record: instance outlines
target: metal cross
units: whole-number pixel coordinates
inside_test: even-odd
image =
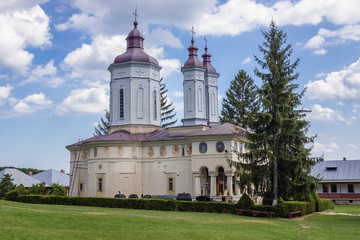
[[[194,35],[195,33],[193,25],[192,28],[190,31],[192,34],[192,41],[194,39]]]
[[[206,37],[206,34],[204,37],[205,43],[205,47],[207,47],[207,41],[208,41]]]
[[[137,12],[137,6],[136,4],[135,12],[133,12],[133,13],[135,17],[135,23],[137,20],[138,15]]]

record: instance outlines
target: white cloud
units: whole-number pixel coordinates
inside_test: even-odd
[[[327,52],[323,47],[328,46],[342,44],[348,41],[360,41],[360,25],[348,25],[333,31],[324,28],[320,28],[317,35],[313,37],[305,44],[305,48],[310,49],[314,49],[314,53],[316,54],[323,55]]]
[[[183,92],[181,91],[174,91],[176,92],[172,92],[172,95],[176,97],[183,97]]]
[[[71,52],[66,56],[63,62],[62,68],[65,70],[71,71],[70,77],[75,78],[80,78],[99,79],[108,80],[110,75],[108,71],[106,70],[109,64],[109,63],[113,62],[116,56],[122,54],[126,49],[126,44],[125,40],[126,36],[121,35],[117,35],[110,37],[100,35],[95,37],[91,44],[82,44],[82,46]]]
[[[357,145],[352,144],[348,144],[345,146],[355,149],[359,148],[356,146]]]
[[[57,67],[54,66],[54,60],[51,60],[44,66],[39,65],[34,68],[29,75],[29,77],[20,83],[21,86],[29,83],[36,82],[40,82],[47,86],[49,86],[55,88],[62,84],[64,81],[64,79],[57,76]]]
[[[0,106],[3,105],[4,101],[5,100],[10,96],[11,90],[14,88],[10,85],[8,84],[5,86],[0,86]]]
[[[332,72],[327,74],[325,80],[310,81],[306,84],[307,90],[306,94],[309,99],[331,100],[340,101],[357,101],[360,97],[360,57],[356,62],[351,64],[350,66],[344,67],[344,69],[336,72]]]
[[[50,41],[51,37],[49,25],[49,18],[38,4],[44,1],[29,1],[23,5],[20,4],[28,1],[2,1],[5,2],[11,2],[9,3],[2,3],[0,6],[1,11],[0,16],[0,27],[1,31],[0,38],[0,64],[2,67],[6,67],[20,73],[25,74],[33,58],[33,54],[29,53],[26,49],[28,47],[39,47],[43,48],[51,45]],[[18,9],[14,7],[18,4]]]
[[[41,93],[37,94],[33,94],[26,97],[24,99],[18,100],[14,98],[11,99],[11,105],[13,105],[13,111],[17,113],[23,114],[34,113],[40,110],[48,108],[52,105],[53,102],[51,100],[47,99],[46,98],[45,94],[41,92]]]
[[[322,144],[318,142],[316,142],[315,141],[314,146],[312,150],[312,153],[330,153],[334,152],[334,150],[339,148],[339,146],[335,143],[334,142],[327,144]]]
[[[165,29],[159,28],[155,28],[148,37],[147,42],[153,43],[159,45],[167,45],[174,48],[182,48],[183,46],[179,38],[175,37],[171,32]]]
[[[160,66],[162,66],[161,72],[160,72],[162,77],[165,78],[170,75],[174,72],[178,72],[180,68],[181,64],[180,60],[178,59],[160,59],[159,62]]]
[[[312,107],[312,112],[308,114],[309,118],[313,120],[326,121],[345,121],[345,119],[342,114],[330,108],[324,108],[320,105],[316,104]]]
[[[65,98],[61,104],[56,108],[56,114],[61,115],[69,115],[92,114],[96,114],[103,113],[105,108],[106,110],[109,105],[109,98],[106,94],[107,87],[106,86],[98,88],[82,89],[78,89],[72,90],[69,96]]]
[[[251,58],[249,57],[248,57],[242,61],[243,66],[244,65],[251,62]]]

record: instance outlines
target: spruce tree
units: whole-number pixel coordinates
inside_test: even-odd
[[[287,37],[285,33],[277,28],[276,24],[272,20],[269,32],[263,31],[264,41],[259,50],[263,54],[262,58],[254,56],[261,69],[255,68],[255,74],[263,81],[259,91],[261,110],[256,116],[254,123],[254,131],[247,134],[249,141],[246,145],[248,152],[243,155],[245,162],[241,163],[231,162],[231,165],[236,167],[240,175],[240,184],[244,187],[252,187],[257,193],[267,191],[272,199],[275,206],[279,197],[285,199],[294,198],[298,200],[305,200],[314,190],[314,180],[310,175],[311,168],[315,163],[309,156],[310,149],[307,143],[313,143],[314,137],[306,137],[310,123],[305,119],[307,111],[300,108],[301,99],[306,89],[299,91],[299,85],[295,82],[300,74],[294,72],[300,60],[291,61],[292,46],[287,43]]]
[[[236,125],[241,127],[245,129],[251,129],[251,124],[254,120],[253,117],[255,113],[259,110],[258,106],[257,89],[252,78],[243,70],[241,70],[230,83],[230,88],[227,90],[225,98],[223,100],[220,121],[222,123],[228,122]]]
[[[178,119],[173,120],[176,115],[175,111],[175,107],[172,106],[172,102],[168,103],[167,95],[168,89],[167,90],[166,85],[163,81],[162,83],[163,79],[162,77],[160,80],[161,105],[161,125],[165,128],[167,128],[175,124],[177,120]]]
[[[103,135],[108,135],[108,129],[110,121],[110,111],[105,109],[105,119],[101,118],[97,125],[96,127],[95,125],[95,131],[94,136]]]

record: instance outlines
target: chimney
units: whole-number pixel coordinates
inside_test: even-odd
[[[346,157],[343,157],[343,161],[346,161]]]
[[[65,170],[63,169],[62,168],[60,172],[62,173],[65,173]]]
[[[32,176],[33,174],[30,170],[28,173],[29,176]]]
[[[322,156],[319,160],[320,162],[324,161],[324,158]]]

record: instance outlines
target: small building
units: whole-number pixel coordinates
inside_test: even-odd
[[[39,184],[42,182],[16,169],[11,168],[7,168],[0,171],[0,178],[1,180],[4,176],[4,174],[9,174],[13,180],[12,182],[17,186],[19,186],[21,183],[26,188],[32,187],[33,184]]]
[[[320,179],[320,183],[317,192],[320,198],[331,199],[334,203],[343,204],[360,204],[360,160],[348,160],[347,161],[345,157],[344,160],[334,161],[321,161],[316,164],[312,169],[311,175]]]
[[[32,176],[35,179],[41,182],[43,182],[45,183],[46,191],[46,195],[51,189],[52,184],[58,184],[64,187],[68,192],[69,186],[69,175],[65,174],[65,171],[63,170],[59,171],[52,169],[48,169],[48,170],[41,172]]]

